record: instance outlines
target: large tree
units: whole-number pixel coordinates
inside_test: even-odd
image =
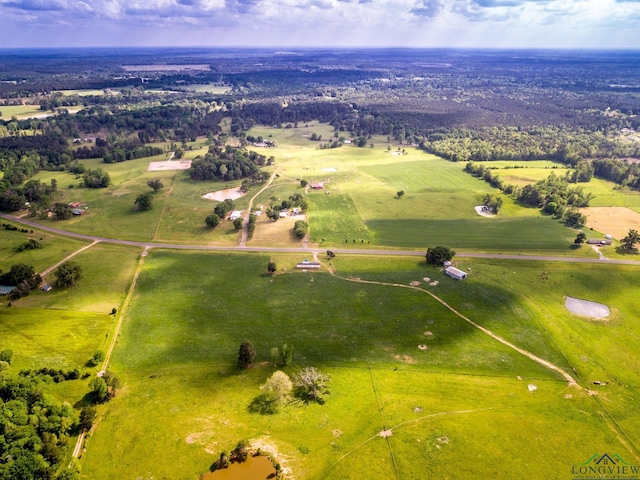
[[[75,285],[82,277],[82,269],[80,265],[71,261],[66,262],[56,269],[55,273],[56,279],[56,285],[59,287],[66,287]]]
[[[272,376],[260,388],[267,393],[276,404],[278,404],[285,400],[290,394],[293,388],[293,383],[287,374],[279,370],[272,374]]]
[[[314,367],[307,367],[293,375],[293,385],[299,389],[299,394],[306,399],[320,401],[323,395],[328,393],[327,385],[329,380],[329,376],[323,373]]]
[[[71,218],[73,211],[72,207],[67,204],[58,202],[54,204],[53,208],[53,212],[58,220],[66,220]]]
[[[254,347],[251,342],[245,341],[241,343],[239,350],[237,363],[239,367],[245,369],[250,368],[255,361],[256,357],[256,352]]]
[[[140,195],[136,198],[135,203],[136,209],[140,211],[147,211],[152,209],[153,196],[149,193],[145,193]]]
[[[428,248],[425,256],[427,263],[430,263],[434,265],[442,265],[446,261],[451,261],[455,255],[455,251],[453,251],[449,246],[440,245],[432,248]]]
[[[154,180],[149,180],[147,183],[148,186],[153,189],[154,193],[155,193],[164,187],[164,186],[161,180],[157,179],[152,179]]]
[[[214,228],[218,226],[220,222],[220,217],[216,214],[214,213],[206,217],[205,221],[206,225],[212,228]]]
[[[627,250],[632,251],[636,249],[636,244],[640,242],[640,235],[636,229],[630,229],[628,233],[621,241],[621,245]]]

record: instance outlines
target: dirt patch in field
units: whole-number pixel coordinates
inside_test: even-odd
[[[486,217],[491,218],[495,217],[496,215],[488,209],[488,207],[487,207],[483,205],[479,206],[474,206],[475,210],[478,215]]]
[[[395,360],[401,361],[408,364],[415,364],[416,362],[415,358],[409,355],[394,355]]]
[[[587,227],[592,228],[604,234],[611,234],[615,239],[619,240],[625,237],[630,229],[640,230],[640,214],[626,207],[587,207],[580,210],[587,218]]]
[[[150,162],[148,166],[147,171],[166,171],[185,170],[191,168],[191,160],[170,160],[164,161]]]
[[[609,316],[611,312],[608,306],[595,302],[569,297],[565,297],[565,307],[572,313],[582,316],[595,319],[602,320]]]
[[[236,200],[236,199],[240,198],[246,194],[246,192],[242,192],[239,188],[235,188],[227,189],[208,193],[203,195],[202,198],[214,201],[222,202],[226,199]]]

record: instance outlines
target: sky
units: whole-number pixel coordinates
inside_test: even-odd
[[[640,49],[640,0],[293,0],[0,0],[0,15],[3,20],[0,32],[0,46],[7,48],[50,47],[184,46],[311,47],[538,48]]]

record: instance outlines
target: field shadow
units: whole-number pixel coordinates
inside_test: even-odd
[[[325,366],[354,365],[375,365],[408,368],[423,368],[455,372],[509,374],[515,369],[522,371],[537,371],[529,360],[481,332],[420,290],[386,285],[374,285],[334,278],[326,273],[312,272],[263,277],[265,263],[250,257],[198,255],[199,263],[188,267],[178,255],[167,255],[161,263],[154,265],[149,278],[142,274],[130,317],[131,327],[126,335],[136,339],[123,348],[122,354],[132,369],[174,368],[180,365],[235,365],[240,343],[248,338],[257,350],[257,362],[268,360],[272,348],[286,343],[294,345],[294,362],[300,365]],[[432,289],[462,313],[488,328],[504,330],[506,338],[526,338],[522,346],[544,356],[550,348],[535,322],[518,318],[520,300],[510,292],[475,281],[458,282],[433,269],[424,268],[425,274],[440,282],[436,288],[421,283],[420,289]],[[362,279],[384,281],[385,272],[362,272]],[[167,285],[160,285],[162,279],[167,279]]]

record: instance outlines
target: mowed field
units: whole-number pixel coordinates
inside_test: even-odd
[[[640,439],[637,384],[639,372],[637,342],[627,341],[640,335],[634,293],[621,287],[637,277],[638,267],[604,268],[533,262],[466,260],[459,265],[473,273],[463,282],[455,282],[417,258],[337,257],[331,265],[336,273],[295,271],[296,255],[178,253],[152,250],[145,260],[110,368],[122,377],[124,388],[102,411],[103,415],[88,443],[82,473],[85,478],[197,478],[223,450],[230,450],[240,439],[248,439],[278,451],[283,464],[298,479],[391,478],[562,478],[570,476],[571,466],[585,462],[596,452],[615,452],[631,464],[640,460],[633,447]],[[249,414],[248,407],[276,367],[270,363],[269,349],[287,343],[294,345],[294,363],[284,370],[291,375],[301,367],[314,366],[331,375],[331,392],[324,405],[291,402],[274,415]],[[506,339],[572,372],[582,387],[569,387],[558,375],[476,329],[426,293],[435,294],[463,314]],[[614,312],[608,322],[595,322],[569,314],[562,305],[565,294],[607,303]],[[234,367],[239,343],[248,339],[255,345],[258,355],[256,367],[241,372]],[[270,258],[277,262],[279,273],[271,278],[263,273]],[[383,430],[392,430],[389,438],[377,436]],[[607,288],[592,288],[607,280]],[[594,379],[608,385],[594,387]],[[440,282],[430,286],[423,278]],[[418,280],[418,288],[406,288]]]

